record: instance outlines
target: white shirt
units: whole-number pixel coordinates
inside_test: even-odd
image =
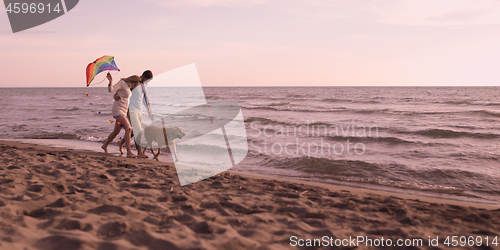
[[[147,88],[147,84],[145,83],[139,85],[132,90],[132,94],[130,98],[129,106],[129,110],[136,110],[141,111],[142,109],[142,105],[147,106],[147,103],[145,98],[144,95],[143,89],[141,85],[143,85],[145,91]]]

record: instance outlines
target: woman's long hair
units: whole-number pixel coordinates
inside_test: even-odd
[[[131,76],[130,76],[126,78],[122,78],[121,80],[123,80],[128,83],[138,83],[142,80],[141,79],[138,75],[133,75]]]

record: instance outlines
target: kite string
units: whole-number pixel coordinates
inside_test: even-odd
[[[89,87],[91,86],[98,85],[102,83],[106,80],[106,78],[101,81],[96,83],[94,83],[90,84]]]
[[[90,84],[89,87],[91,86],[98,85],[102,83],[106,80],[107,80],[106,76],[104,79],[99,82]],[[120,71],[115,72],[117,73],[111,74],[112,76],[118,74],[119,72]],[[107,72],[110,73],[110,71]]]

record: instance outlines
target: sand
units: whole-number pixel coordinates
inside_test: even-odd
[[[179,185],[173,165],[153,161],[106,156],[100,153],[53,148],[0,140],[0,249],[252,249],[447,249],[443,242],[447,236],[480,236],[483,240],[483,249],[500,249],[491,245],[493,238],[500,235],[500,210],[494,207],[475,207],[451,201],[441,202],[428,202],[412,198],[366,191],[357,191],[347,188],[339,188],[237,174],[226,172],[206,180],[183,187]],[[329,242],[361,236],[371,239],[422,239],[423,247],[371,247],[363,244],[340,247],[320,246],[291,246],[302,243],[307,244],[307,239],[318,240],[328,237]],[[429,247],[429,239],[439,238],[439,247]],[[473,247],[452,247],[452,249],[477,249]],[[490,246],[484,246],[487,236]]]

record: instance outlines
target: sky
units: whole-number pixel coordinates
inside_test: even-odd
[[[87,64],[104,55],[112,55],[121,71],[116,77],[126,77],[149,69],[158,74],[195,62],[203,86],[497,86],[500,82],[500,0],[237,0],[81,0],[76,7],[61,17],[37,27],[13,34],[4,6],[0,8],[0,87],[85,87],[85,69]],[[96,81],[104,80],[104,75],[98,75]]]

